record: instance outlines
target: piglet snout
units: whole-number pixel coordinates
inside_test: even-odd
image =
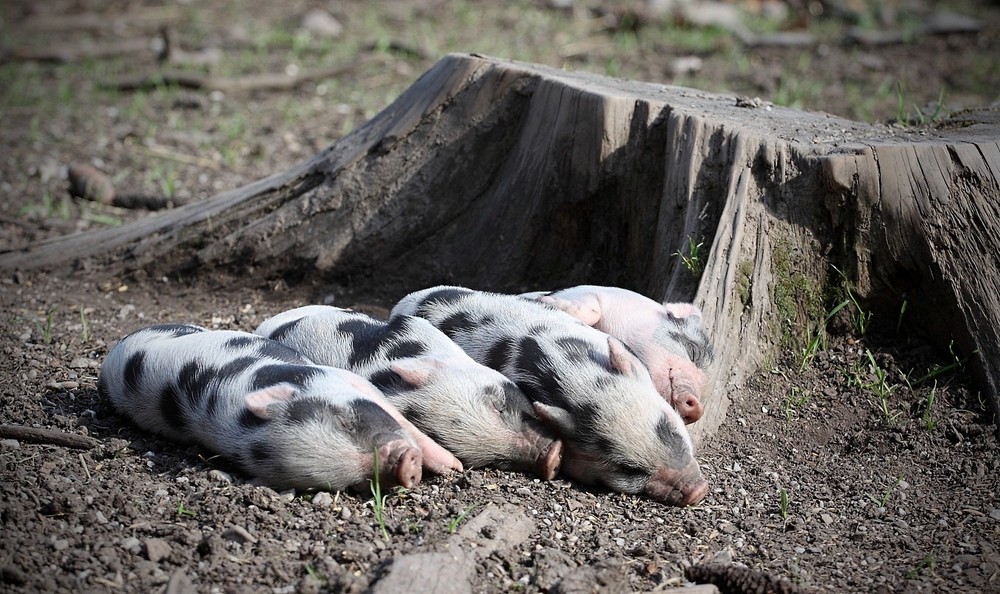
[[[420,450],[404,440],[394,440],[383,445],[378,449],[379,459],[379,479],[384,485],[393,486],[397,485],[406,488],[411,488],[420,483],[422,476],[422,468],[423,458]]]
[[[685,424],[690,424],[699,420],[702,416],[704,411],[703,406],[698,398],[693,392],[682,390],[680,391],[675,391],[673,404],[676,409],[682,418]]]
[[[688,465],[681,469],[674,469],[666,467],[659,468],[650,479],[644,490],[644,494],[656,500],[678,507],[697,504],[706,496],[709,487],[708,483],[702,476],[697,462],[692,458]]]
[[[558,473],[561,466],[562,458],[562,442],[558,440],[554,440],[549,445],[538,457],[535,469],[535,473],[544,480],[552,480]]]

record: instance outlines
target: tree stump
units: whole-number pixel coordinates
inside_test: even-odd
[[[302,164],[244,187],[119,227],[57,238],[0,255],[0,269],[147,269],[158,275],[212,269],[261,276],[311,277],[363,286],[376,280],[397,283],[401,293],[444,282],[495,290],[535,290],[584,283],[620,285],[660,300],[692,300],[701,306],[718,354],[703,419],[690,427],[696,438],[708,437],[724,418],[729,394],[753,370],[823,321],[827,288],[844,283],[878,319],[895,321],[906,303],[906,318],[917,319],[933,343],[958,345],[995,412],[1000,391],[1000,221],[1000,128],[997,111],[964,114],[939,127],[915,129],[870,125],[691,89],[630,81],[472,55],[448,55],[379,115]]]

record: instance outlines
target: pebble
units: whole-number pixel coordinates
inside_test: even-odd
[[[826,524],[829,525],[833,523],[834,519],[831,515],[826,513],[822,513],[820,516],[822,521]]]
[[[324,491],[322,491],[315,494],[312,499],[312,505],[315,507],[328,507],[333,504],[333,498],[331,494]]]
[[[516,494],[524,496],[530,496],[532,493],[530,489],[526,487],[520,487],[515,490]]]
[[[259,540],[251,534],[243,527],[234,525],[225,530],[222,535],[223,538],[234,542],[247,543],[254,544]]]
[[[69,543],[67,539],[57,539],[52,544],[53,549],[57,551],[61,551],[66,549],[69,547]]]
[[[232,484],[233,480],[232,476],[228,473],[217,469],[213,469],[208,472],[208,477],[211,481],[222,484]]]
[[[278,499],[287,502],[292,502],[295,498],[295,489],[290,489],[285,491],[278,493]]]
[[[95,517],[96,521],[100,524],[107,524],[108,520],[105,516],[102,511],[98,510],[96,511],[95,512]]]
[[[347,507],[343,507],[340,514],[341,519],[346,520],[350,519],[352,517],[352,513],[351,509]]]
[[[18,440],[14,439],[3,439],[0,443],[0,449],[9,449],[13,450],[20,449],[20,444]]]
[[[84,357],[77,357],[70,362],[68,366],[73,369],[88,368],[95,368],[95,369],[100,367],[100,362],[96,360]]]
[[[303,18],[302,27],[307,30],[320,36],[331,38],[337,38],[344,32],[344,26],[338,20],[329,13],[321,9],[316,8],[307,12]]]
[[[140,542],[138,538],[132,537],[127,537],[121,540],[120,545],[122,548],[135,554],[138,554],[140,550]]]
[[[157,563],[170,557],[171,553],[171,546],[165,541],[158,538],[150,538],[145,540],[144,545],[147,559],[153,563]]]

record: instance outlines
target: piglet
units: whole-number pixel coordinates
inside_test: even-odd
[[[638,293],[617,287],[583,285],[552,292],[525,293],[521,297],[532,298],[553,306],[597,329],[619,339],[634,351],[647,368],[660,395],[673,405],[687,424],[700,420],[703,413],[703,406],[699,397],[706,389],[707,380],[704,370],[713,358],[713,348],[702,326],[700,310],[692,304],[684,303],[661,304]]]
[[[404,297],[392,310],[391,317],[414,315],[423,317],[441,329],[474,359],[499,371],[514,381],[531,400],[537,413],[559,433],[563,440],[563,473],[584,484],[600,484],[612,490],[643,495],[676,506],[698,503],[709,488],[693,455],[693,444],[677,411],[659,396],[646,368],[621,342],[546,304],[517,296],[470,290],[462,287],[440,286],[416,292]]]
[[[403,415],[470,467],[491,466],[534,473],[547,480],[557,475],[561,458],[561,444],[538,418],[528,399],[516,385],[500,373],[476,362],[440,330],[422,318],[398,315],[387,323],[362,313],[330,306],[313,305],[286,311],[263,322],[254,332],[289,346],[318,363],[348,369],[370,380]]]
[[[351,487],[364,488],[373,476],[377,451],[380,477],[384,484],[411,487],[421,481],[422,464],[436,471],[461,468],[460,462],[407,422],[368,381],[348,371],[316,365],[290,348],[256,335],[237,331],[212,331],[193,325],[159,325],[141,329],[125,337],[109,352],[99,372],[98,391],[118,411],[140,427],[181,443],[196,443],[224,456],[248,474],[275,488],[342,490]]]

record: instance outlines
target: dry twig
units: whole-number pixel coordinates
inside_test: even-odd
[[[100,444],[99,440],[87,436],[69,433],[55,429],[37,428],[13,425],[0,425],[0,438],[8,438],[33,443],[47,444],[79,449],[91,449]]]

